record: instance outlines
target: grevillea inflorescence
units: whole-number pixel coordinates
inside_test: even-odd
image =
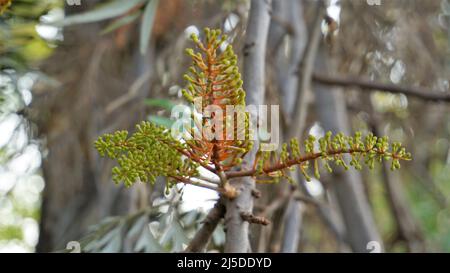
[[[243,111],[234,111],[230,113],[230,106],[238,110],[245,110],[245,93],[242,88],[243,82],[237,64],[237,57],[233,51],[232,46],[228,45],[224,51],[220,53],[220,47],[227,39],[227,35],[221,35],[220,30],[211,30],[207,28],[205,32],[205,42],[200,41],[194,33],[191,38],[199,52],[190,48],[186,49],[187,54],[191,57],[193,62],[188,74],[184,76],[188,84],[187,89],[182,90],[184,97],[193,104],[196,112],[202,112],[212,106],[223,114],[215,116],[218,112],[210,113],[213,119],[203,116],[200,121],[196,123],[197,130],[201,131],[201,137],[188,140],[187,143],[192,150],[192,155],[206,164],[211,162],[218,169],[225,171],[239,164],[243,155],[251,149],[253,143],[249,140],[248,123],[248,114]],[[209,132],[214,133],[215,137],[210,141],[211,137],[205,134]],[[242,118],[243,126],[239,126],[238,119]],[[210,128],[210,130],[202,130],[202,128]],[[239,134],[244,137],[238,139]],[[201,103],[195,103],[196,99]],[[245,116],[240,117],[240,113]]]
[[[346,169],[351,166],[358,170],[362,168],[362,161],[372,169],[375,163],[384,160],[391,160],[391,170],[400,169],[400,160],[411,160],[411,155],[398,143],[389,144],[387,137],[379,137],[369,134],[363,138],[360,132],[351,137],[339,133],[334,136],[329,132],[319,139],[309,135],[301,149],[297,139],[292,139],[289,144],[283,144],[280,152],[267,152],[259,149],[252,168],[236,171],[235,167],[240,166],[245,155],[252,148],[253,142],[249,136],[249,114],[244,111],[234,111],[229,114],[229,106],[245,108],[245,93],[242,87],[242,81],[237,65],[237,58],[230,44],[222,51],[222,46],[228,38],[218,30],[205,29],[203,42],[195,35],[191,36],[198,52],[193,49],[186,49],[187,54],[192,58],[192,64],[186,77],[187,87],[182,92],[187,101],[192,104],[194,110],[191,115],[194,125],[190,135],[181,140],[173,137],[169,129],[147,122],[142,122],[131,136],[125,130],[101,136],[94,144],[101,156],[107,156],[117,161],[118,165],[113,168],[113,180],[118,183],[122,180],[128,187],[137,181],[154,183],[158,176],[168,177],[168,187],[180,182],[216,190],[232,199],[238,192],[227,183],[229,179],[246,176],[254,177],[257,182],[277,182],[281,177],[290,180],[288,172],[298,165],[306,180],[311,180],[310,173],[312,168],[316,177],[320,177],[320,167],[332,172],[331,162]],[[215,178],[201,176],[199,172],[200,166],[209,171]],[[205,116],[205,110],[212,105],[215,110]],[[243,118],[243,126],[239,126],[238,118]],[[237,138],[238,134],[244,138]],[[195,132],[199,134],[194,138]]]

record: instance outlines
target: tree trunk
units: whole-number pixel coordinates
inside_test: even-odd
[[[382,249],[383,243],[378,232],[371,209],[364,191],[361,174],[352,169],[345,171],[337,169],[334,172],[334,179],[331,184],[335,193],[346,228],[348,241],[354,252],[368,252],[367,245],[370,241],[377,241]],[[316,103],[317,111],[324,131],[341,132],[347,135],[351,133],[343,90],[337,90],[329,91],[326,86],[318,85],[315,88]],[[329,67],[330,63],[327,60],[327,55],[323,47],[318,55],[316,69],[319,71],[330,71]]]
[[[297,71],[304,54],[305,49],[308,39],[308,33],[303,11],[303,1],[291,0],[279,0],[274,2],[274,16],[278,19],[272,20],[271,29],[272,43],[282,38],[276,38],[280,32],[290,36],[290,54],[285,57],[284,48],[284,44],[278,44],[272,45],[268,42],[274,52],[276,49],[277,79],[280,90],[279,94],[284,116],[289,120],[293,120],[293,116],[296,102],[296,98],[299,94],[299,79]],[[303,204],[291,196],[283,216],[283,230],[281,246],[281,252],[297,252],[298,246],[300,239],[300,232],[303,215]],[[280,128],[283,134],[292,135],[293,128],[298,126],[285,126],[285,128]],[[301,101],[302,107],[307,107],[306,101]],[[307,121],[304,119],[299,122],[303,124]],[[305,125],[299,125],[302,129]],[[292,179],[297,180],[296,175]],[[284,139],[285,143],[289,139]]]
[[[406,243],[407,247],[410,252],[424,252],[427,250],[422,230],[419,224],[414,217],[409,207],[408,200],[407,200],[400,176],[398,172],[392,172],[388,162],[383,162],[382,167],[383,181],[387,194],[387,199],[392,211],[396,223],[398,239],[402,240]],[[373,130],[376,135],[381,135],[381,123],[375,116],[374,119]],[[372,110],[372,115],[377,115]]]
[[[137,97],[108,115],[103,111],[111,101],[127,92],[134,79],[150,69],[150,55],[143,58],[139,55],[137,45],[132,45],[130,50],[116,46],[109,36],[99,36],[100,23],[66,28],[64,32],[65,40],[45,66],[45,72],[61,81],[59,89],[37,99],[36,108],[40,110],[37,120],[41,133],[46,137],[48,154],[42,163],[46,185],[43,195],[42,213],[40,225],[40,234],[37,252],[46,252],[64,248],[69,241],[78,239],[85,232],[87,227],[107,216],[127,213],[131,204],[130,195],[132,191],[123,191],[123,187],[115,185],[110,179],[111,162],[100,159],[93,147],[93,142],[100,134],[122,128],[132,128],[137,121],[143,119],[143,105],[135,102],[145,96],[148,90],[148,83],[142,86]],[[67,7],[68,14],[81,12],[79,6]],[[90,1],[86,8],[91,8],[97,1]]]
[[[243,73],[244,89],[247,93],[246,100],[247,105],[262,105],[264,101],[265,91],[265,67],[266,45],[270,19],[271,1],[252,0],[248,20],[244,50],[244,69]],[[233,180],[229,182],[240,191],[238,197],[233,200],[228,200],[226,204],[226,213],[225,217],[226,229],[226,233],[225,252],[239,252],[241,253],[250,251],[249,236],[249,223],[244,221],[241,217],[241,212],[252,212],[253,208],[253,197],[251,192],[255,187],[255,183],[254,179],[249,177]],[[254,161],[258,142],[255,141],[254,149],[248,154],[242,167],[245,168]],[[251,113],[251,122],[256,125],[257,117],[256,113]]]

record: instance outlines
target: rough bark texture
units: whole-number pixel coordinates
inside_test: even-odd
[[[270,18],[271,1],[252,0],[249,14],[244,51],[244,68],[243,73],[244,89],[247,93],[246,100],[247,105],[262,105],[264,101],[265,89],[265,63],[266,47]],[[246,178],[231,180],[230,183],[239,190],[240,194],[236,199],[227,201],[225,218],[226,228],[226,235],[225,252],[248,252],[250,247],[249,240],[249,223],[244,221],[241,217],[241,212],[252,212],[253,208],[253,197],[251,193],[255,186],[254,179],[250,177]],[[242,168],[246,168],[254,160],[255,154],[255,149],[259,146],[256,142],[253,151],[247,155],[247,156]],[[256,113],[251,113],[252,123],[256,125],[257,117]]]

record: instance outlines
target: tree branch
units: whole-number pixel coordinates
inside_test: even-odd
[[[314,65],[322,36],[321,25],[325,12],[322,1],[319,1],[317,8],[316,20],[314,23],[313,29],[311,33],[310,41],[306,49],[305,55],[300,65],[299,73],[300,83],[300,88],[296,97],[291,120],[286,123],[296,125],[290,127],[287,133],[287,137],[288,139],[296,137],[300,137],[303,131],[307,113],[307,108],[308,104],[307,101],[309,92],[311,92],[311,84],[313,75]]]
[[[313,81],[320,84],[337,86],[350,87],[356,87],[361,88],[362,91],[366,91],[370,92],[378,90],[398,94],[403,94],[410,97],[413,97],[428,101],[435,102],[450,102],[450,93],[448,93],[437,91],[433,91],[422,87],[404,86],[394,84],[375,82],[370,79],[352,76],[333,76],[325,75],[318,73],[313,73]]]
[[[250,223],[259,224],[265,226],[271,223],[270,222],[267,218],[266,218],[262,216],[258,216],[251,214],[253,213],[245,212],[241,212],[241,218],[245,221],[249,222]]]
[[[215,186],[208,184],[204,181],[196,181],[189,178],[184,177],[180,176],[167,176],[185,184],[195,185],[196,186],[205,188],[216,191],[220,193],[222,193],[222,189],[216,186]]]
[[[244,83],[244,89],[247,93],[246,100],[247,105],[263,105],[265,94],[265,65],[266,47],[270,18],[271,0],[252,0],[251,3],[249,14],[244,51],[244,71],[243,75]],[[253,200],[252,191],[255,186],[255,182],[251,176],[234,181],[230,181],[230,184],[239,190],[239,194],[234,200],[227,200],[225,222],[226,220],[226,233],[225,252],[238,252],[243,253],[247,252],[250,248],[248,232],[249,224],[241,218],[241,212],[252,212],[253,208]],[[245,158],[245,162],[253,162],[255,158],[256,152],[254,148]],[[257,117],[256,113],[251,113],[251,120],[249,121],[256,125]],[[257,148],[258,144],[256,140],[254,144]],[[249,164],[244,163],[243,167]]]
[[[295,165],[300,165],[305,162],[314,160],[326,156],[331,156],[348,154],[363,153],[368,153],[372,151],[379,155],[386,155],[386,151],[383,152],[373,148],[372,149],[358,148],[354,149],[350,148],[348,149],[329,150],[325,153],[319,152],[307,154],[298,158],[290,159],[283,163],[279,163],[268,167],[263,168],[262,173],[268,174],[287,169]],[[256,169],[249,169],[251,170],[231,171],[226,173],[228,179],[240,177],[254,176],[258,174]],[[393,159],[408,160],[404,158],[400,157],[395,154],[389,154]]]
[[[209,212],[204,221],[203,225],[197,232],[187,247],[184,252],[203,252],[205,249],[212,235],[218,224],[225,214],[225,207],[223,203],[222,199],[219,199],[213,208]]]
[[[301,138],[305,127],[309,103],[309,98],[314,67],[314,63],[322,35],[320,30],[325,10],[323,1],[318,1],[316,5],[315,19],[311,27],[312,31],[308,38],[308,28],[303,17],[303,2],[299,1],[290,1],[288,6],[291,22],[295,25],[294,30],[295,30],[292,44],[293,50],[298,52],[292,56],[291,66],[289,70],[289,75],[286,80],[286,87],[283,93],[287,110],[290,115],[286,116],[285,130],[287,139],[294,138]],[[292,198],[288,203],[285,214],[283,218],[284,228],[281,250],[284,253],[297,252],[298,244],[300,240],[300,230],[302,219],[302,203]],[[301,177],[299,170],[297,168],[295,178]],[[298,184],[304,183],[303,178],[296,179]],[[295,72],[301,67],[303,73],[299,74]]]

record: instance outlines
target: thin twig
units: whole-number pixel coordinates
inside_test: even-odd
[[[322,157],[325,155],[321,152],[307,154],[298,158],[290,159],[285,162],[276,164],[262,169],[262,173],[268,174],[283,170],[295,165],[300,165],[305,162],[314,160]],[[349,149],[328,150],[326,153],[327,156],[331,156],[344,154],[367,153],[371,151],[375,152],[379,155],[384,155],[384,152],[373,149],[358,148],[358,149],[349,148]],[[248,170],[234,171],[226,172],[227,178],[229,179],[238,177],[253,176],[257,175],[257,170],[254,168]],[[392,153],[392,156],[393,159],[404,159]]]
[[[295,101],[295,104],[292,115],[292,120],[287,124],[294,124],[287,133],[287,137],[288,139],[301,136],[306,118],[307,112],[307,101],[309,93],[311,90],[311,82],[314,68],[314,64],[317,54],[322,35],[320,28],[326,10],[323,7],[323,2],[321,1],[318,7],[317,16],[311,36],[310,41],[306,49],[305,56],[300,65],[299,73],[300,81],[300,88]]]
[[[258,224],[266,226],[266,225],[270,224],[270,221],[266,218],[262,216],[256,216],[249,212],[241,212],[241,218],[245,221],[249,222],[250,223]]]
[[[136,79],[131,86],[128,91],[128,92],[121,96],[117,98],[108,104],[105,109],[105,114],[108,115],[115,111],[115,110],[119,108],[133,99],[139,94],[139,91],[150,78],[152,74],[150,70],[148,70]]]
[[[306,204],[310,204],[314,206],[315,207],[323,207],[327,206],[327,204],[317,200],[317,199],[310,197],[298,194],[294,196],[294,199],[302,202]]]
[[[210,211],[206,217],[204,221],[203,225],[196,233],[193,238],[184,252],[202,252],[206,247],[213,233],[221,219],[224,217],[225,211],[225,206],[220,198],[215,205]]]
[[[221,191],[221,189],[219,187],[204,183],[199,181],[195,181],[191,179],[179,176],[169,176],[172,178],[178,181],[183,183],[205,188],[210,189],[216,191],[220,193]]]
[[[210,178],[202,175],[198,175],[200,176],[195,177],[206,182],[212,183],[213,184],[220,185],[221,182],[218,180],[214,180],[216,179]]]
[[[331,85],[349,87],[351,86],[361,88],[362,91],[366,91],[370,92],[375,91],[384,91],[397,94],[403,94],[410,97],[413,97],[428,101],[435,102],[450,102],[450,93],[448,92],[433,91],[422,87],[405,86],[393,84],[376,82],[366,78],[351,76],[335,76],[325,75],[318,73],[313,73],[313,80],[317,83],[327,85]],[[334,90],[333,88],[328,90]]]

